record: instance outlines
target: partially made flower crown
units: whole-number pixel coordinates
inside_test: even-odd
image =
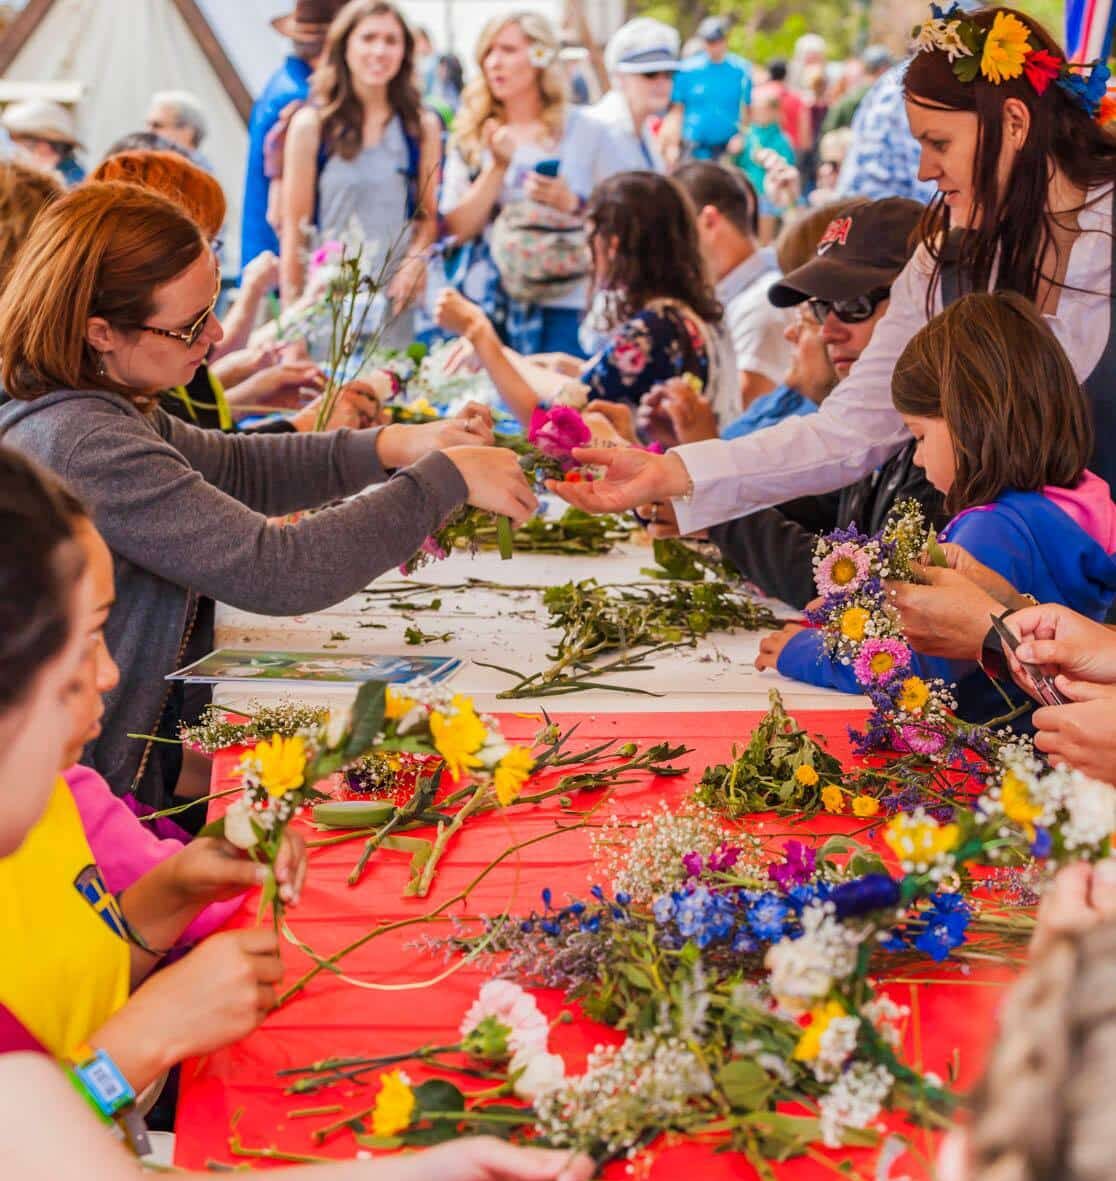
[[[1010,12],[998,10],[989,28],[966,17],[957,2],[946,9],[931,3],[931,18],[912,31],[914,52],[945,52],[956,77],[966,84],[980,76],[995,85],[1024,75],[1037,94],[1044,95],[1051,81],[1064,90],[1076,104],[1092,117],[1108,122],[1110,100],[1106,100],[1106,87],[1110,72],[1104,61],[1094,61],[1085,73],[1078,73],[1070,62],[1040,45],[1029,27]]]

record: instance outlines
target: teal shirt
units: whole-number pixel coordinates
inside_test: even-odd
[[[713,63],[704,53],[685,60],[675,78],[671,102],[684,106],[683,137],[688,143],[704,146],[725,145],[739,130],[741,108],[750,104],[752,91],[751,72],[748,63],[735,55],[729,54],[720,63]]]
[[[742,168],[757,193],[762,195],[766,170],[754,160],[754,153],[764,149],[773,149],[786,161],[793,165],[795,161],[795,152],[788,138],[779,125],[775,123],[761,126],[753,125],[749,127],[741,153],[736,159],[737,166]]]

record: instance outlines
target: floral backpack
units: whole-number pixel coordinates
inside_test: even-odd
[[[502,209],[493,223],[489,245],[492,259],[507,295],[514,300],[530,303],[550,302],[573,291],[590,274],[591,262],[587,233],[582,219],[562,212],[536,201],[524,200],[510,203]]]

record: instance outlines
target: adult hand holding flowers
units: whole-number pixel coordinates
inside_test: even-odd
[[[1100,685],[1116,685],[1116,631],[1100,623],[1091,620],[1060,604],[1045,604],[1038,606],[1029,606],[1013,614],[1010,623],[1021,641],[1016,654],[1018,660],[1037,665],[1048,675],[1065,678],[1067,682],[1089,682]]]
[[[342,428],[363,429],[379,425],[382,413],[382,402],[375,388],[367,381],[360,380],[346,383],[333,404],[328,422],[321,429],[330,430]],[[310,432],[318,429],[318,418],[324,395],[320,395],[289,420],[299,432]]]
[[[959,570],[930,566],[914,568],[923,582],[886,582],[887,593],[900,617],[904,635],[913,649],[925,655],[968,660],[978,660],[991,617],[1003,613],[1004,606],[980,585]]]
[[[1067,705],[1047,706],[1036,710],[1032,716],[1035,731],[1034,748],[1047,756],[1053,765],[1065,764],[1107,784],[1116,777],[1116,700],[1108,694],[1092,700],[1073,702]],[[1061,687],[1059,677],[1055,683]]]
[[[381,461],[387,468],[400,468],[409,466],[433,451],[447,451],[452,448],[463,447],[477,448],[491,446],[494,440],[491,412],[487,407],[470,402],[454,417],[427,423],[410,424],[396,423],[384,427],[377,441],[377,450]]]
[[[638,449],[576,448],[573,453],[575,462],[604,469],[602,477],[593,481],[574,483],[547,481],[547,488],[574,506],[593,513],[614,513],[668,498],[685,496],[691,485],[690,477],[682,461],[674,454],[663,455]]]

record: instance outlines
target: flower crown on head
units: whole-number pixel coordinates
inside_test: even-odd
[[[541,70],[547,69],[556,59],[558,55],[556,50],[542,42],[533,41],[528,49],[528,58],[531,65],[535,68]]]
[[[974,81],[979,75],[994,85],[1023,76],[1041,97],[1053,81],[1086,113],[1104,123],[1112,117],[1116,104],[1105,95],[1110,72],[1104,61],[1098,60],[1087,67],[1088,74],[1075,72],[1075,65],[1040,46],[1028,26],[1009,11],[997,11],[990,27],[986,28],[965,16],[959,4],[953,3],[947,10],[931,2],[931,17],[912,31],[914,52],[945,52],[957,78],[965,84]]]

